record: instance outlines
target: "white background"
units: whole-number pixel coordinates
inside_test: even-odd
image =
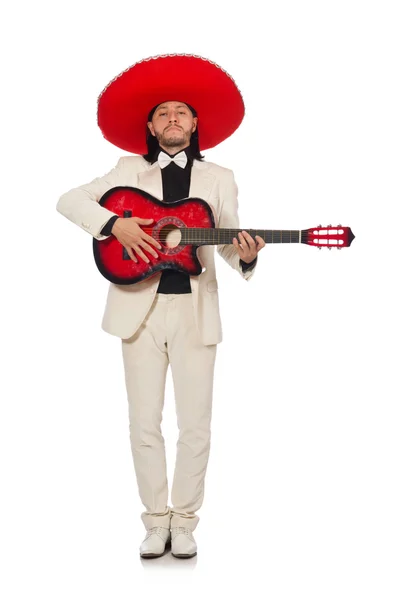
[[[2,12],[2,276],[1,523],[1,596],[6,600],[32,598],[65,600],[153,598],[251,597],[273,600],[396,599],[396,449],[395,321],[396,83],[396,20],[392,2],[347,1],[199,2],[113,2],[106,3],[76,2],[22,2]],[[120,340],[100,329],[108,285],[94,266],[91,236],[55,211],[58,196],[109,171],[124,152],[105,141],[96,123],[96,99],[106,84],[121,71],[145,57],[172,52],[198,54],[219,63],[236,80],[245,100],[246,116],[237,133],[214,149],[204,152],[206,159],[233,169],[239,189],[239,213],[242,228],[304,229],[327,224],[351,226],[356,238],[349,249],[320,251],[307,245],[268,245],[260,254],[255,276],[247,283],[216,254],[224,340],[219,346],[216,366],[211,450],[203,505],[195,534],[199,555],[185,562],[168,556],[149,562],[138,558],[144,530],[129,441],[128,416]],[[177,436],[172,381],[168,376],[163,424],[170,482],[173,474]]]

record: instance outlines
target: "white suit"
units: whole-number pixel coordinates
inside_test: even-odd
[[[131,446],[140,497],[147,510],[141,515],[146,529],[156,526],[170,527],[185,526],[193,530],[200,519],[196,514],[203,501],[205,476],[210,448],[213,375],[217,345],[222,339],[222,335],[214,257],[214,246],[203,246],[198,249],[198,256],[205,270],[198,276],[190,276],[192,294],[156,294],[161,274],[135,284],[123,286],[110,283],[102,327],[105,331],[122,339],[122,349],[129,406]],[[57,210],[71,221],[99,240],[106,238],[100,232],[113,213],[97,203],[108,189],[117,186],[131,186],[141,189],[162,200],[162,180],[160,167],[157,162],[151,165],[140,156],[126,156],[107,174],[64,194],[58,201]],[[237,190],[232,171],[212,163],[193,160],[189,197],[203,198],[213,209],[217,228],[239,228]],[[172,370],[179,435],[172,496],[172,509],[168,504],[165,448],[160,425],[162,417],[166,376],[169,363]],[[238,253],[232,244],[216,246],[219,254],[247,280],[253,276],[254,268],[243,273]]]
[[[99,232],[114,213],[99,205],[98,201],[105,192],[113,187],[121,185],[136,187],[149,193],[157,198],[162,200],[162,186],[161,171],[157,162],[151,165],[141,156],[128,156],[120,158],[115,168],[102,177],[97,178],[87,184],[71,190],[60,197],[56,207],[61,214],[99,240],[107,238]],[[154,299],[161,275],[159,274],[147,280],[127,286],[110,284],[102,325],[103,330],[111,334],[125,339],[131,336],[137,331],[149,310]],[[217,228],[239,228],[237,188],[232,171],[212,163],[193,160],[189,197],[202,198],[210,204],[214,212]],[[222,335],[214,257],[214,246],[201,246],[198,250],[198,256],[205,270],[198,276],[190,276],[195,319],[203,345],[221,343]],[[252,276],[256,267],[244,273],[241,268],[238,252],[233,245],[218,245],[217,250],[222,257],[248,281]]]

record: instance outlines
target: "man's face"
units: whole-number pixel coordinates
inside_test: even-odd
[[[197,117],[193,117],[192,113],[185,103],[176,101],[169,101],[159,105],[153,115],[151,122],[148,122],[148,126],[153,136],[156,136],[160,145],[164,148],[188,147],[191,136],[197,126]]]

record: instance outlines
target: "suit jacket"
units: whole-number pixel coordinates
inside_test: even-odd
[[[120,158],[116,166],[107,174],[79,187],[72,189],[60,197],[56,206],[57,211],[98,240],[107,239],[100,232],[108,220],[115,214],[99,204],[98,201],[106,191],[115,186],[130,186],[139,188],[162,200],[162,180],[160,167],[157,162],[151,165],[142,156],[126,156]],[[161,274],[159,273],[149,279],[130,285],[117,285],[110,282],[101,328],[106,332],[124,339],[131,337],[138,329],[144,320],[154,300]],[[232,171],[213,163],[194,160],[192,168],[189,197],[200,197],[211,205],[215,216],[216,226],[222,228],[239,228],[237,188]],[[200,337],[204,345],[216,344],[222,341],[222,330],[219,309],[218,286],[216,275],[214,256],[214,246],[199,246],[197,253],[204,270],[199,276],[190,276],[195,319]],[[242,270],[238,253],[233,245],[217,245],[217,251],[246,281],[252,277],[256,266],[246,272]]]

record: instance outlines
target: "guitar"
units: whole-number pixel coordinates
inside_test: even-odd
[[[150,262],[146,263],[140,256],[137,263],[132,260],[124,247],[113,235],[103,240],[93,239],[93,251],[96,264],[102,275],[110,282],[121,285],[133,284],[148,278],[165,269],[172,269],[192,275],[199,275],[203,270],[197,255],[197,248],[202,245],[233,244],[233,239],[242,229],[215,228],[215,219],[211,206],[201,198],[190,198],[169,202],[164,202],[137,188],[126,186],[118,186],[110,189],[99,199],[99,204],[121,217],[127,218],[135,215],[145,219],[155,219],[152,224],[140,228],[159,242],[163,248],[157,249],[158,259],[149,254]],[[258,234],[267,243],[302,243],[318,247],[339,248],[350,246],[354,236],[350,228],[341,225],[324,227],[320,226],[304,230],[274,230],[244,229],[253,237]]]

